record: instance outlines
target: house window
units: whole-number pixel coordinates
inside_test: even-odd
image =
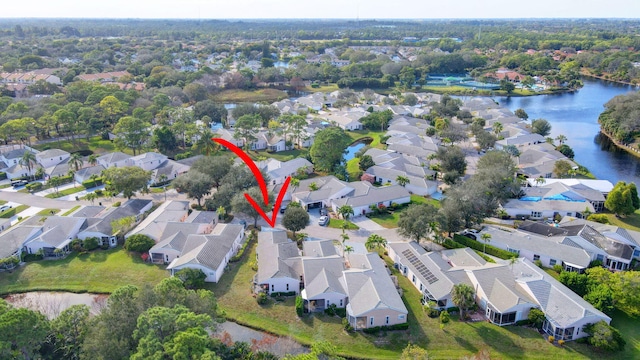
[[[274,286],[272,283],[271,288],[271,292],[275,291],[274,290]]]
[[[341,307],[345,306],[343,304],[343,299],[341,299],[340,302],[340,307]]]
[[[604,260],[604,255],[600,254],[598,254],[596,258],[596,260],[600,261],[601,262],[605,261]]]
[[[423,286],[421,282],[420,284],[420,291],[424,290],[423,289]]]
[[[538,211],[532,211],[531,213],[531,217],[535,218],[539,218],[542,217],[542,213]]]
[[[539,260],[540,259],[540,255],[534,254],[533,259],[535,261]]]
[[[386,316],[385,324],[389,325],[387,324],[389,324],[389,320],[390,320],[389,316]]]
[[[398,316],[398,320],[403,320],[405,319],[405,315],[403,314],[399,315]]]
[[[373,326],[374,324],[374,317],[370,317],[370,325]]]
[[[515,254],[519,256],[519,252],[521,252],[517,249],[513,249],[508,247],[507,250],[510,252]]]
[[[556,260],[554,259],[550,259],[549,264],[550,266],[554,266],[556,264]]]
[[[406,276],[407,274],[407,267],[404,267],[403,270],[404,275]]]
[[[414,284],[416,280],[415,275],[412,275],[412,281]]]
[[[640,257],[640,250],[634,250],[633,256],[636,257]]]
[[[286,284],[286,291],[289,291],[289,284]]]

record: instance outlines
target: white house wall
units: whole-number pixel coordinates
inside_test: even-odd
[[[267,282],[262,283],[268,285],[268,293],[270,294],[274,292],[288,292],[295,291],[298,295],[300,288],[300,279],[295,279],[288,277],[279,277],[277,278],[271,278],[267,280]]]

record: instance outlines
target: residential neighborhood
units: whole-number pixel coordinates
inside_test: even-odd
[[[587,220],[590,215],[607,212],[607,197],[617,189],[610,181],[568,177],[581,169],[552,142],[532,131],[531,124],[485,98],[471,97],[460,101],[434,94],[405,92],[399,96],[417,98],[416,105],[384,105],[389,96],[377,94],[368,102],[364,93],[355,93],[349,104],[337,108],[345,93],[335,91],[279,101],[268,106],[301,120],[296,131],[260,126],[248,132],[230,109],[225,111],[224,127],[212,122],[195,128],[202,133],[189,136],[189,143],[197,143],[207,132],[246,150],[273,195],[283,192],[281,207],[268,209],[277,217],[272,229],[259,216],[239,207],[237,197],[250,187],[224,188],[244,185],[245,162],[219,147],[213,154],[189,153],[184,158],[155,149],[149,136],[140,151],[120,145],[114,151],[81,154],[51,147],[39,151],[37,144],[4,144],[0,150],[1,171],[7,175],[0,193],[10,198],[3,209],[12,215],[0,225],[0,245],[3,271],[19,271],[36,257],[49,261],[63,261],[80,253],[115,250],[134,242],[147,241],[138,255],[143,263],[164,270],[164,276],[184,279],[188,270],[202,275],[203,286],[218,286],[232,282],[238,264],[246,264],[246,253],[256,246],[250,297],[264,302],[300,299],[300,312],[291,311],[291,318],[343,313],[346,331],[401,331],[411,326],[412,308],[408,306],[403,281],[408,281],[425,311],[457,316],[464,321],[486,321],[496,327],[528,323],[532,313],[543,312],[538,334],[559,344],[589,336],[588,327],[596,323],[612,324],[612,317],[594,306],[548,272],[554,270],[586,276],[595,263],[610,272],[631,271],[640,257],[640,232]],[[493,224],[475,224],[476,229],[463,229],[470,218],[462,218],[454,231],[477,243],[473,248],[458,244],[450,248],[441,238],[450,230],[432,220],[412,219],[424,225],[417,238],[401,222],[405,213],[420,205],[424,214],[442,207],[460,184],[483,172],[482,158],[488,154],[507,157],[515,165],[508,177],[515,190],[492,210]],[[340,161],[345,173],[323,170],[313,155],[325,131],[336,128],[349,139]],[[435,130],[438,120],[432,117],[448,101],[482,121],[454,116],[447,120],[450,133]],[[116,188],[117,177],[107,179],[108,173],[138,168],[145,175],[135,188]],[[473,311],[465,315],[453,293],[460,284],[473,289]],[[301,208],[309,219],[301,227],[305,233],[294,233],[284,219],[292,208]],[[368,115],[389,114],[389,122],[373,129]],[[382,237],[384,244],[377,249],[368,244],[374,234]],[[212,169],[235,175],[211,181]],[[121,144],[126,134],[109,134],[109,143]],[[141,130],[152,134],[162,126],[149,123]],[[464,165],[460,171],[448,159],[458,156]],[[246,181],[255,186],[257,180],[252,173]],[[51,206],[38,204],[38,200],[56,202]],[[199,189],[198,176],[208,180]],[[511,256],[511,260],[496,255],[500,251]],[[483,142],[487,135],[494,140],[491,144]],[[296,179],[284,190],[288,178]],[[566,163],[566,173],[557,169]]]

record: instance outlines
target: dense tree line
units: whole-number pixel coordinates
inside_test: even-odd
[[[208,332],[215,330],[219,315],[214,294],[206,290],[187,290],[177,277],[165,279],[154,287],[148,286],[141,288],[130,286],[121,287],[112,293],[98,315],[92,316],[87,305],[75,305],[61,312],[58,316],[51,320],[37,312],[22,308],[15,308],[0,298],[0,358],[82,359],[203,359],[236,359],[240,358],[273,359],[278,357],[266,352],[252,349],[249,343],[229,343],[210,336]]]
[[[600,114],[598,121],[603,131],[612,136],[617,140],[625,144],[632,143],[640,130],[640,93],[634,92],[624,95],[618,95],[605,104],[605,111]]]

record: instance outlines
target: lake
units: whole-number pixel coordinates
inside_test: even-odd
[[[604,104],[614,97],[635,90],[632,86],[584,78],[584,87],[576,92],[553,95],[545,95],[526,97],[496,97],[495,100],[512,111],[521,108],[525,110],[529,116],[529,121],[540,118],[548,120],[552,126],[550,137],[554,138],[560,134],[566,135],[567,139],[566,143],[574,150],[576,162],[588,168],[598,179],[610,180],[614,184],[618,181],[634,182],[640,185],[640,159],[628,154],[614,146],[605,136],[599,135],[600,126],[597,121],[599,115],[604,109]]]

